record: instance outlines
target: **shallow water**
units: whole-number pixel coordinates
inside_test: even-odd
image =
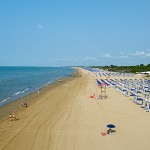
[[[73,74],[75,70],[73,68],[67,67],[13,67],[5,66],[7,67],[1,66],[0,69],[0,106],[4,106],[3,105],[19,98],[37,90],[47,84],[49,84],[61,78],[67,77],[72,74]]]

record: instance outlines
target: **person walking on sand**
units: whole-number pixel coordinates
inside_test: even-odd
[[[16,119],[15,114],[14,112],[13,114],[12,118],[13,116],[13,121],[17,120]]]
[[[12,114],[10,112],[9,117],[10,121],[12,121]]]
[[[24,107],[28,107],[26,102],[25,104],[24,102]]]

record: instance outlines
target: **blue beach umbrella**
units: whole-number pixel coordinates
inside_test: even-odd
[[[143,105],[143,98],[138,97],[137,100],[137,101],[141,101],[142,102],[141,105]]]
[[[136,96],[136,95],[132,93],[130,96]]]
[[[150,92],[150,90],[145,90],[145,92]]]
[[[137,98],[138,101],[142,101],[144,99],[140,98]]]
[[[135,89],[136,88],[131,88],[131,91],[134,91]]]
[[[116,126],[112,124],[109,124],[105,127],[111,128],[115,128]]]

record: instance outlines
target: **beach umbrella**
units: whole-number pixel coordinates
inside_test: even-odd
[[[146,86],[143,88],[148,88],[150,86]]]
[[[136,96],[136,95],[132,93],[130,96]]]
[[[144,99],[140,98],[137,98],[138,101],[142,101]]]
[[[145,92],[150,92],[150,90],[145,90]]]
[[[135,89],[136,88],[131,88],[131,91],[134,91]]]
[[[112,124],[109,124],[105,127],[112,129],[110,128],[115,128],[116,126]]]
[[[142,102],[140,105],[144,105],[143,104],[143,98],[139,97],[135,100],[140,101]]]

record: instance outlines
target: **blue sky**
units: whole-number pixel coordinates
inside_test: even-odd
[[[94,65],[133,65],[144,64],[146,65],[150,63],[150,0],[73,0],[0,0],[0,65],[5,66],[5,65],[22,66],[68,66],[87,65],[85,66]]]

